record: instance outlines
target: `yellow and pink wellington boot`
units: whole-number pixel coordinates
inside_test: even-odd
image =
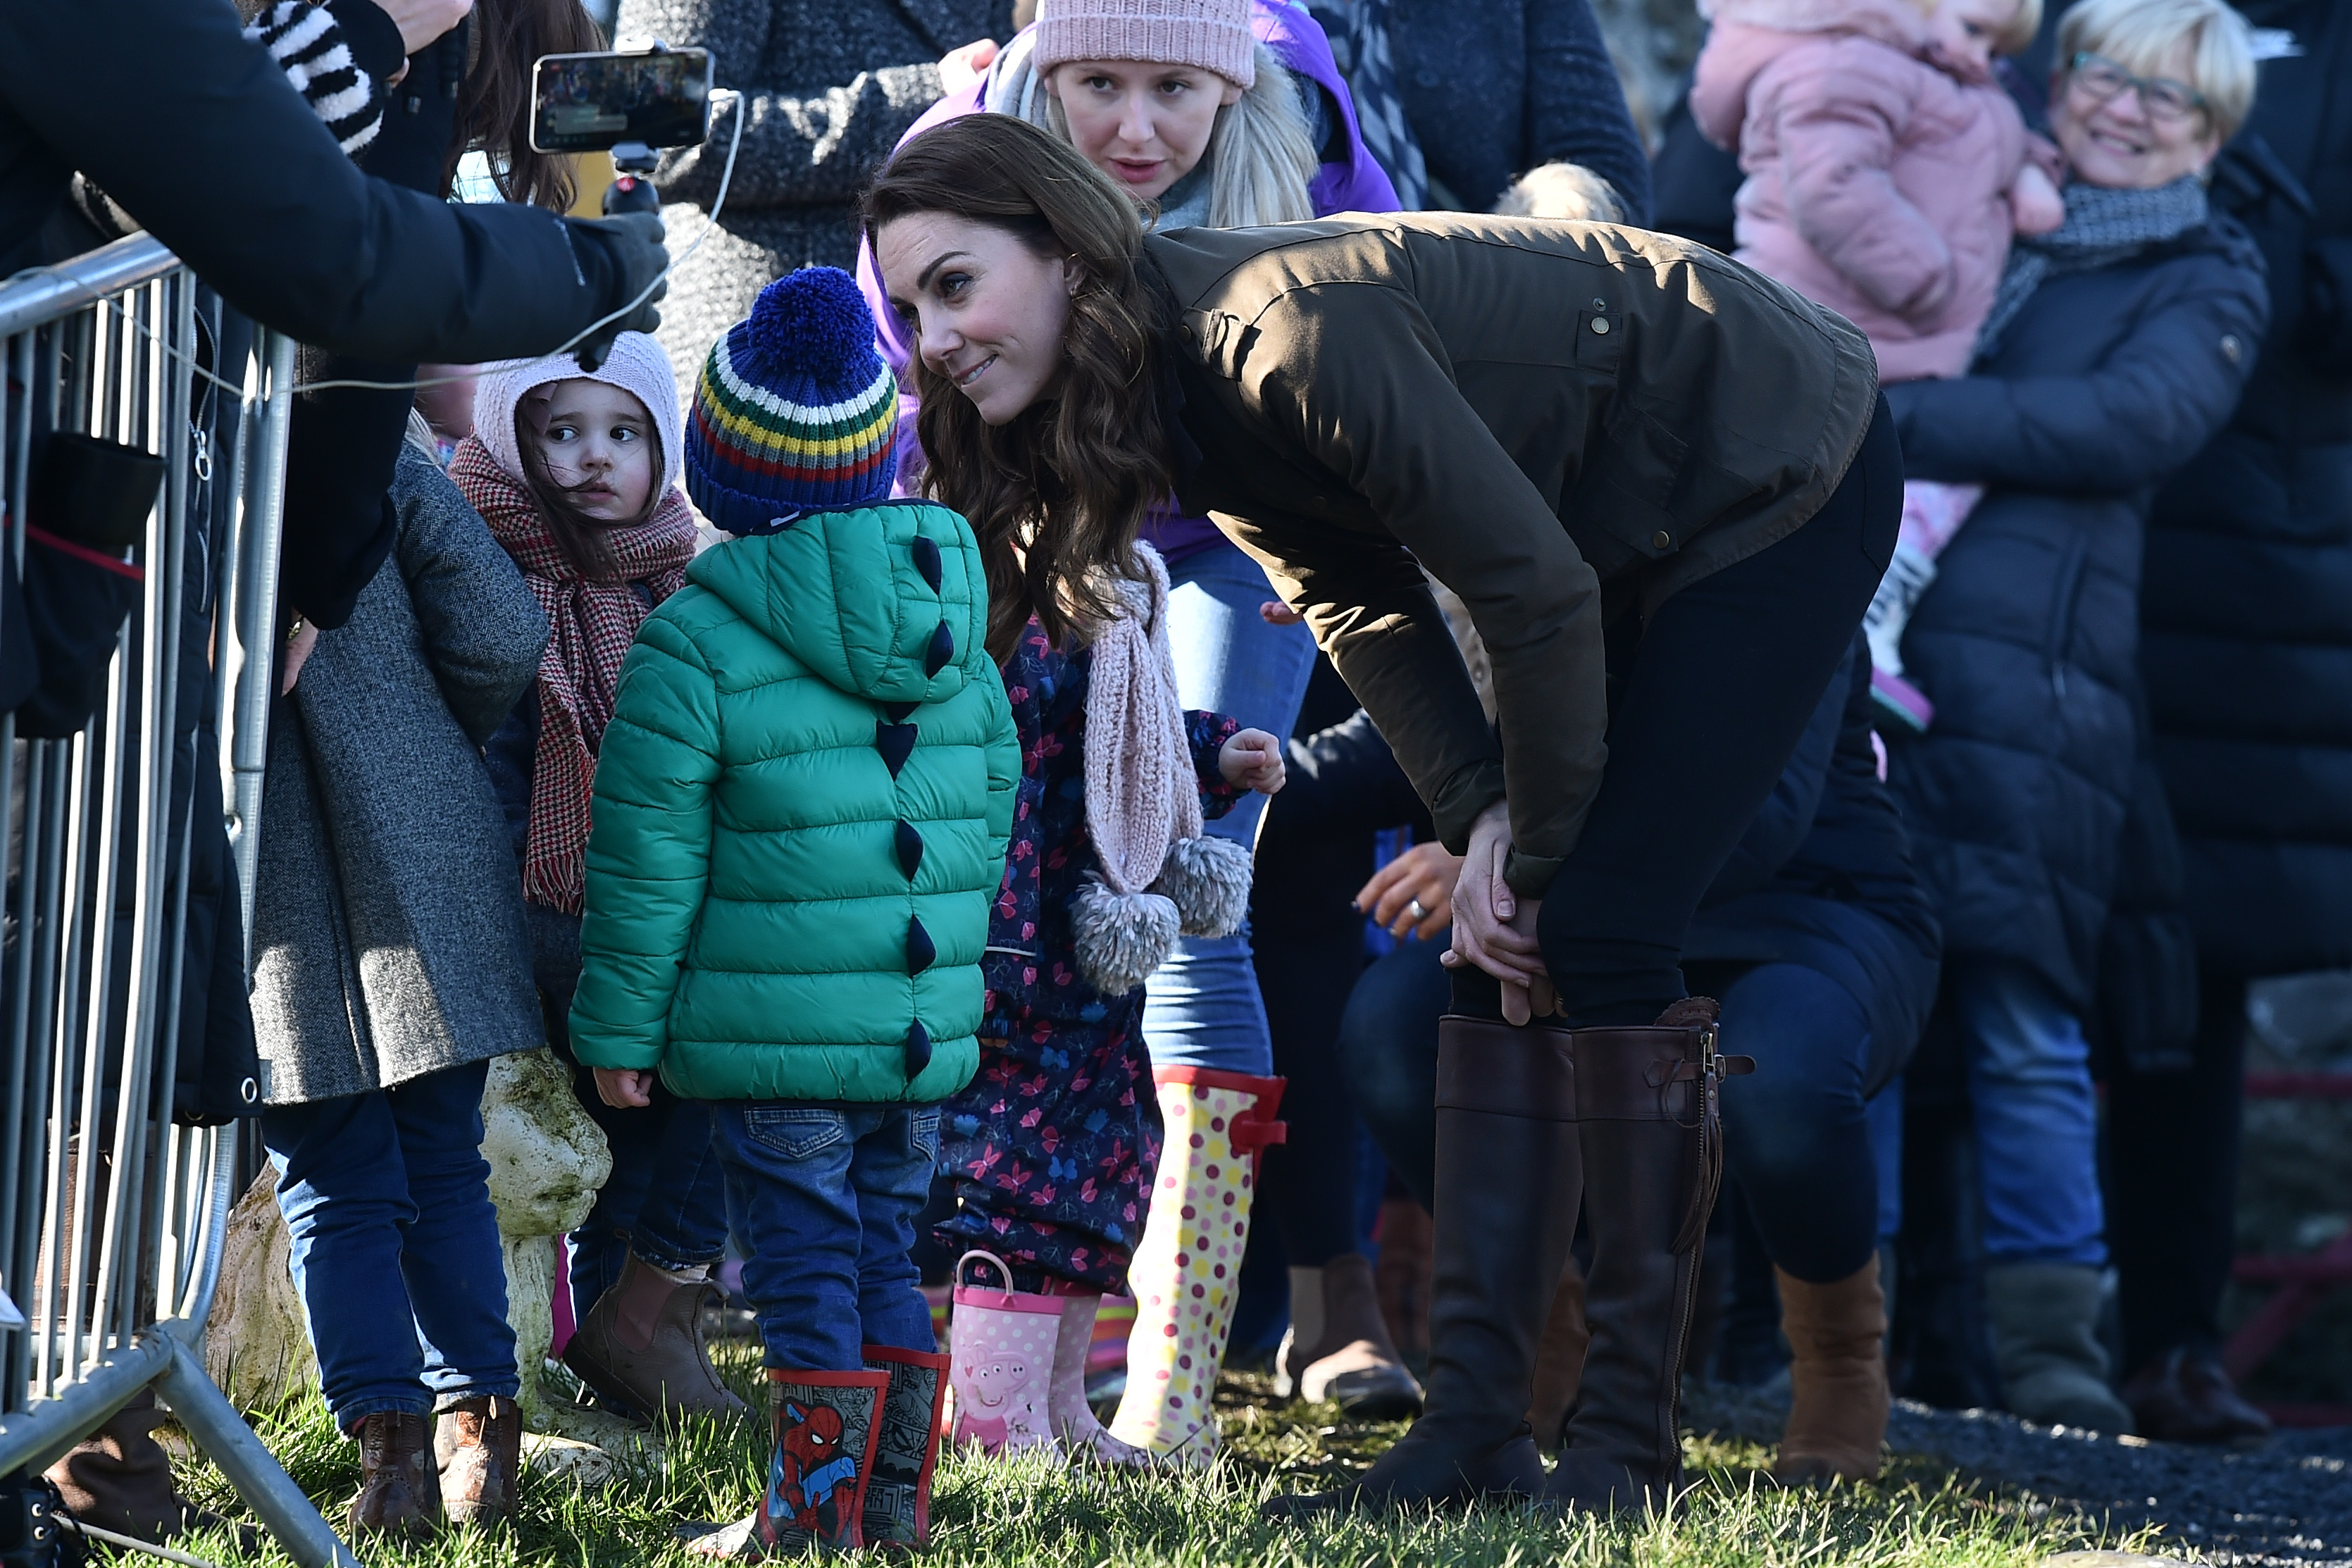
[[[1286,1080],[1204,1068],[1170,1066],[1153,1072],[1164,1134],[1144,1232],[1129,1268],[1130,1290],[1137,1300],[1135,1325],[1129,1342],[1128,1384],[1109,1432],[1118,1441],[1202,1468],[1213,1458],[1219,1439],[1212,1401],[1235,1305],[1257,1169],[1265,1147],[1285,1140],[1286,1126],[1275,1117]]]

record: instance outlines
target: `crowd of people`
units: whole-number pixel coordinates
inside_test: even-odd
[[[1219,1370],[1270,1352],[1276,1393],[1414,1425],[1357,1481],[1269,1503],[1275,1519],[1508,1497],[1595,1511],[1671,1504],[1685,1376],[1788,1382],[1784,1482],[1874,1479],[1895,1390],[2072,1426],[2212,1443],[2268,1431],[2219,1365],[2248,980],[2352,962],[2344,642],[2352,636],[2352,149],[2329,87],[2352,73],[2352,20],[2309,0],[1720,0],[1682,102],[1637,127],[1587,0],[622,0],[617,32],[710,49],[726,95],[709,141],[663,159],[664,214],[599,217],[573,164],[530,147],[529,62],[603,41],[575,0],[281,0],[245,16],[133,0],[138,84],[218,166],[267,146],[275,167],[202,196],[42,58],[70,58],[98,17],[70,8],[0,24],[0,222],[10,270],[146,226],[238,312],[310,344],[289,450],[280,688],[265,783],[250,1000],[181,1026],[249,1036],[259,1116],[329,1412],[361,1451],[352,1531],[421,1537],[515,1508],[523,1392],[481,1136],[490,1061],[551,1046],[613,1158],[568,1257],[569,1366],[599,1406],[637,1422],[765,1420],[772,1453],[753,1514],[695,1538],[714,1557],[924,1543],[941,1443],[1146,1471],[1213,1460]],[[155,1540],[184,1527],[147,1402],[119,1414],[50,1472],[75,1512]],[[769,1398],[753,1413],[712,1366],[709,1310],[733,1290],[751,1310]],[[474,153],[502,200],[446,200]]]

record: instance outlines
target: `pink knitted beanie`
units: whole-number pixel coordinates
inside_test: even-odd
[[[1247,90],[1255,82],[1255,37],[1250,26],[1251,0],[1041,0],[1034,35],[1034,68],[1041,75],[1073,60],[1125,60],[1190,66],[1209,70]]]

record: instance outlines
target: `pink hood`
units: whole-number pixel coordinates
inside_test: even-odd
[[[1989,81],[1962,81],[1926,58],[1927,16],[1908,0],[1714,0],[1712,32],[1697,63],[1689,101],[1695,120],[1708,139],[1738,151],[1748,179],[1737,197],[1737,258],[1845,316],[1870,336],[1885,382],[1959,374],[1969,363],[1977,331],[1990,310],[2014,230],[2007,195],[2026,158],[2030,140],[2014,103]]]

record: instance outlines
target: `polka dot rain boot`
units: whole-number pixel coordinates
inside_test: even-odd
[[[1275,1116],[1286,1080],[1203,1068],[1173,1067],[1155,1070],[1154,1079],[1164,1127],[1163,1143],[1143,1237],[1129,1267],[1129,1282],[1139,1305],[1129,1345],[1129,1382],[1109,1433],[1123,1443],[1203,1468],[1213,1458],[1219,1438],[1212,1402],[1235,1304],[1258,1163],[1265,1146],[1283,1141],[1286,1129]]]
[[[950,1373],[953,1400],[953,1443],[977,1446],[993,1455],[1055,1446],[1050,1414],[1050,1390],[1065,1299],[1013,1290],[1010,1266],[992,1253],[974,1250],[959,1260],[950,1329]],[[975,1263],[994,1268],[1004,1284],[1002,1290],[962,1282],[967,1267]]]

